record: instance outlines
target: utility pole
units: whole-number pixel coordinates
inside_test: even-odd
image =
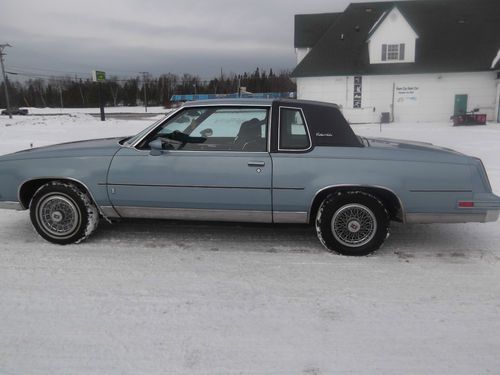
[[[144,96],[144,100],[145,112],[147,112],[148,103],[147,102],[147,77],[149,73],[147,72],[140,72],[143,76],[143,80]]]
[[[60,106],[62,110],[64,107],[63,102],[63,98],[62,91],[61,82],[59,82],[59,88],[60,102]]]
[[[2,71],[3,78],[4,82],[4,86],[6,99],[6,109],[9,115],[9,118],[12,119],[12,114],[10,110],[10,106],[9,99],[7,84],[7,79],[4,66],[4,61],[3,57],[7,54],[4,53],[4,49],[7,47],[12,47],[11,45],[7,44],[1,44],[0,47],[0,60]]]

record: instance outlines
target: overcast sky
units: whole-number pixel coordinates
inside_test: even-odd
[[[310,0],[306,1],[266,0],[239,1],[235,0],[208,0],[203,1],[185,0],[172,1],[158,0],[89,0],[83,1],[61,0],[2,0],[0,15],[0,43],[9,43],[14,47],[7,50],[6,68],[36,71],[42,74],[59,74],[48,70],[86,73],[96,68],[122,76],[131,76],[140,71],[148,71],[156,75],[165,72],[197,74],[205,79],[219,74],[221,67],[225,73],[251,71],[258,67],[277,70],[293,68],[295,63],[293,44],[293,28],[294,14],[342,11],[348,4],[349,0]]]

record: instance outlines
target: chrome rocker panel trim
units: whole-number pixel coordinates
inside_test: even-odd
[[[284,212],[237,210],[192,209],[174,208],[140,207],[118,206],[101,206],[100,209],[108,218],[131,218],[154,219],[187,220],[212,221],[229,221],[242,222],[265,223],[277,223],[304,224],[308,223],[308,216],[307,212]]]

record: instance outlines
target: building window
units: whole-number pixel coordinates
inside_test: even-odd
[[[404,60],[405,48],[405,44],[383,44],[382,47],[382,61],[400,61]]]

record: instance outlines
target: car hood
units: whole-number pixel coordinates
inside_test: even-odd
[[[430,143],[413,141],[401,140],[385,138],[365,138],[368,142],[369,147],[384,149],[390,149],[404,151],[402,150],[413,151],[421,151],[432,152],[442,154],[449,154],[459,156],[463,156],[463,154],[451,149],[436,146]]]
[[[10,160],[29,159],[69,157],[84,157],[107,156],[113,156],[121,146],[119,142],[126,137],[119,137],[117,138],[113,138],[97,139],[64,143],[29,149],[20,151],[0,157],[0,161]]]

